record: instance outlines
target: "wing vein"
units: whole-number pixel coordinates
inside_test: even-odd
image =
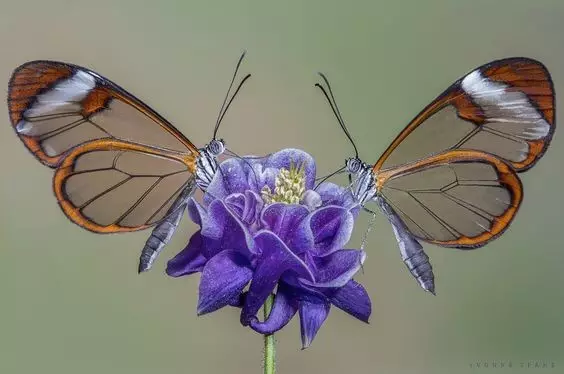
[[[99,198],[112,191],[129,181],[134,177],[128,176],[128,178],[127,178],[122,181],[121,181],[109,188],[96,195],[78,207],[79,210],[81,211],[87,206]]]
[[[416,202],[440,224],[455,237],[459,237],[463,235],[445,222],[429,208],[412,194],[411,192],[407,192]]]
[[[162,180],[163,178],[159,177],[141,196],[130,208],[113,222],[114,224],[118,224],[120,222],[136,208],[145,198]]]

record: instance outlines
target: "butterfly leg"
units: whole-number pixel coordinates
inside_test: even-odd
[[[367,242],[368,235],[372,229],[374,225],[376,217],[377,214],[371,210],[363,206],[362,205],[362,209],[372,215],[372,218],[370,219],[369,224],[363,236],[363,237],[360,248],[363,251]]]
[[[362,206],[362,209],[371,214],[373,216],[372,217],[369,222],[368,226],[364,233],[360,248],[361,251],[364,251],[365,246],[367,242],[368,236],[374,225],[376,216],[376,213]],[[362,262],[361,265],[360,263],[362,273],[364,273],[364,270]]]
[[[382,197],[376,197],[376,201],[391,224],[399,246],[402,259],[408,269],[418,282],[423,289],[435,295],[434,274],[428,256],[424,251],[422,246],[411,234],[401,219],[388,203]]]

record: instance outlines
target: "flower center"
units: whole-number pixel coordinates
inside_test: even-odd
[[[305,169],[304,164],[297,166],[292,162],[291,162],[289,170],[282,167],[275,179],[275,188],[273,194],[269,186],[264,186],[261,191],[261,195],[266,204],[276,203],[299,204],[302,199],[305,192]]]

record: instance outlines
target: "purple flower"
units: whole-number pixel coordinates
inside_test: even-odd
[[[189,204],[189,214],[192,220],[202,228],[191,237],[188,246],[168,262],[167,273],[175,278],[201,271],[199,291],[198,314],[209,313],[228,305],[241,308],[241,323],[262,334],[272,334],[284,326],[299,312],[303,348],[309,346],[329,312],[331,304],[367,323],[371,312],[371,302],[364,288],[352,279],[365,260],[365,253],[360,250],[343,248],[350,238],[359,208],[347,190],[330,183],[324,183],[314,191],[315,162],[306,152],[293,149],[286,149],[265,158],[230,159],[222,163],[207,191],[201,204],[192,199]],[[265,321],[259,321],[257,314],[269,295],[276,292],[272,312]]]

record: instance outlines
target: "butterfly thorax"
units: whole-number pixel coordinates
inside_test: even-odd
[[[376,187],[376,179],[371,166],[363,162],[357,158],[350,158],[346,160],[346,166],[347,170],[352,176],[351,190],[354,198],[362,205],[371,200],[375,197],[377,192]]]
[[[218,168],[217,157],[225,151],[225,145],[222,139],[218,140],[214,139],[211,142],[199,150],[200,154],[196,161],[196,183],[201,190],[205,191],[211,182]]]

